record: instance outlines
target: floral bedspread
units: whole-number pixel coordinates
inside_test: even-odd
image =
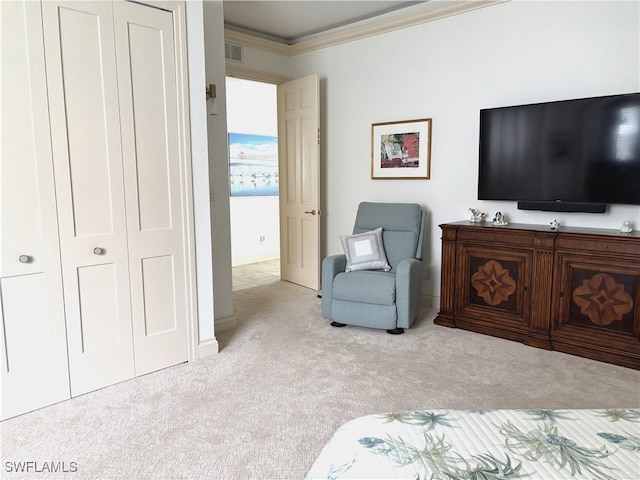
[[[543,480],[574,479],[640,480],[640,409],[604,409],[600,410],[431,410],[371,415],[355,419],[340,427],[322,450],[308,474],[307,479],[466,479],[481,480],[514,479]]]

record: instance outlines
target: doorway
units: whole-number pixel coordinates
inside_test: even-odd
[[[229,149],[230,215],[232,253],[232,278],[234,291],[280,280],[279,189],[277,134],[277,85],[232,77],[226,77],[227,120]]]

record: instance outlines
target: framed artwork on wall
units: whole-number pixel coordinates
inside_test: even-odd
[[[278,142],[277,137],[260,135],[228,133],[229,149],[230,195],[234,197],[247,196],[277,196],[279,192],[278,161]]]
[[[372,124],[372,154],[371,179],[430,179],[431,134],[432,118],[422,119]]]

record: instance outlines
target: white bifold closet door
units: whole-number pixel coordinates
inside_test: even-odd
[[[134,366],[125,205],[119,107],[112,8],[111,2],[43,2],[43,18],[52,138],[56,183],[72,395],[77,395],[133,377],[135,373]]]
[[[118,81],[120,96],[122,142],[125,172],[125,189],[134,347],[136,376],[187,360],[187,323],[185,239],[187,233],[183,229],[187,192],[182,191],[179,112],[175,50],[172,13],[127,2],[116,2],[114,6]]]
[[[172,14],[158,9],[124,2],[43,2],[43,18],[60,235],[68,340],[71,393],[75,395],[187,360],[185,276],[180,168],[178,119]]]
[[[0,418],[4,419],[70,398],[67,356],[67,350],[53,169],[47,103],[46,79],[40,9],[38,2],[4,2],[0,3],[1,67],[0,232],[0,366]]]

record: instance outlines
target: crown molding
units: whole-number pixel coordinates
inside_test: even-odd
[[[291,56],[291,45],[281,43],[255,36],[233,30],[225,29],[224,34],[225,42],[258,49],[269,52],[287,56]]]
[[[329,32],[304,39],[292,44],[286,44],[231,30],[225,29],[224,35],[226,42],[237,44],[287,56],[294,56],[337,45],[429,22],[510,1],[511,0],[449,0],[427,2],[424,8],[420,10],[411,9],[409,13],[388,16],[384,18],[367,22],[358,26],[347,27],[338,31]]]

